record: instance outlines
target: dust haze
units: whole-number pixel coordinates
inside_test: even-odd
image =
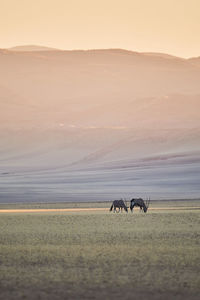
[[[199,197],[200,161],[200,58],[185,59],[161,53],[141,53],[117,49],[63,51],[33,45],[0,50],[0,202],[47,201],[77,201],[112,200],[116,198],[137,196],[159,198],[192,198]]]

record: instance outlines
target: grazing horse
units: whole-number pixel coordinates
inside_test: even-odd
[[[114,210],[112,211],[117,212],[116,209],[116,208],[120,208],[119,209],[118,213],[119,212],[121,208],[121,213],[122,211],[123,207],[125,211],[128,212],[128,209],[123,200],[114,200],[110,208],[110,210],[111,212],[114,206]]]
[[[130,209],[132,212],[135,206],[140,207],[140,210],[143,210],[145,214],[147,212],[149,205],[150,201],[150,197],[146,202],[146,204],[142,198],[138,198],[136,199],[132,199],[130,202]]]

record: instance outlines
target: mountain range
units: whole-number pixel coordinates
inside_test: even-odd
[[[65,51],[41,46],[20,46],[7,49],[0,49],[0,163],[1,167],[0,180],[0,201],[74,201],[111,200],[115,198],[139,196],[143,197],[150,196],[156,199],[160,198],[199,197],[200,157],[200,57],[185,59],[161,53],[141,53],[118,49],[82,50]]]

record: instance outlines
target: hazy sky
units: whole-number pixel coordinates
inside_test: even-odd
[[[0,48],[5,48],[17,45],[33,44],[50,46],[65,49],[83,49],[106,48],[122,48],[137,51],[146,51],[163,52],[183,57],[200,56],[200,0],[0,0]]]

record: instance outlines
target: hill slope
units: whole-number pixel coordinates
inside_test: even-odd
[[[78,51],[35,51],[34,47],[26,51],[0,50],[0,140],[1,184],[0,201],[57,201],[66,199],[83,200],[97,200],[113,198],[151,195],[155,197],[198,197],[200,193],[199,185],[200,163],[199,149],[200,143],[200,67],[192,58],[188,60],[157,53],[139,53],[118,49]]]

